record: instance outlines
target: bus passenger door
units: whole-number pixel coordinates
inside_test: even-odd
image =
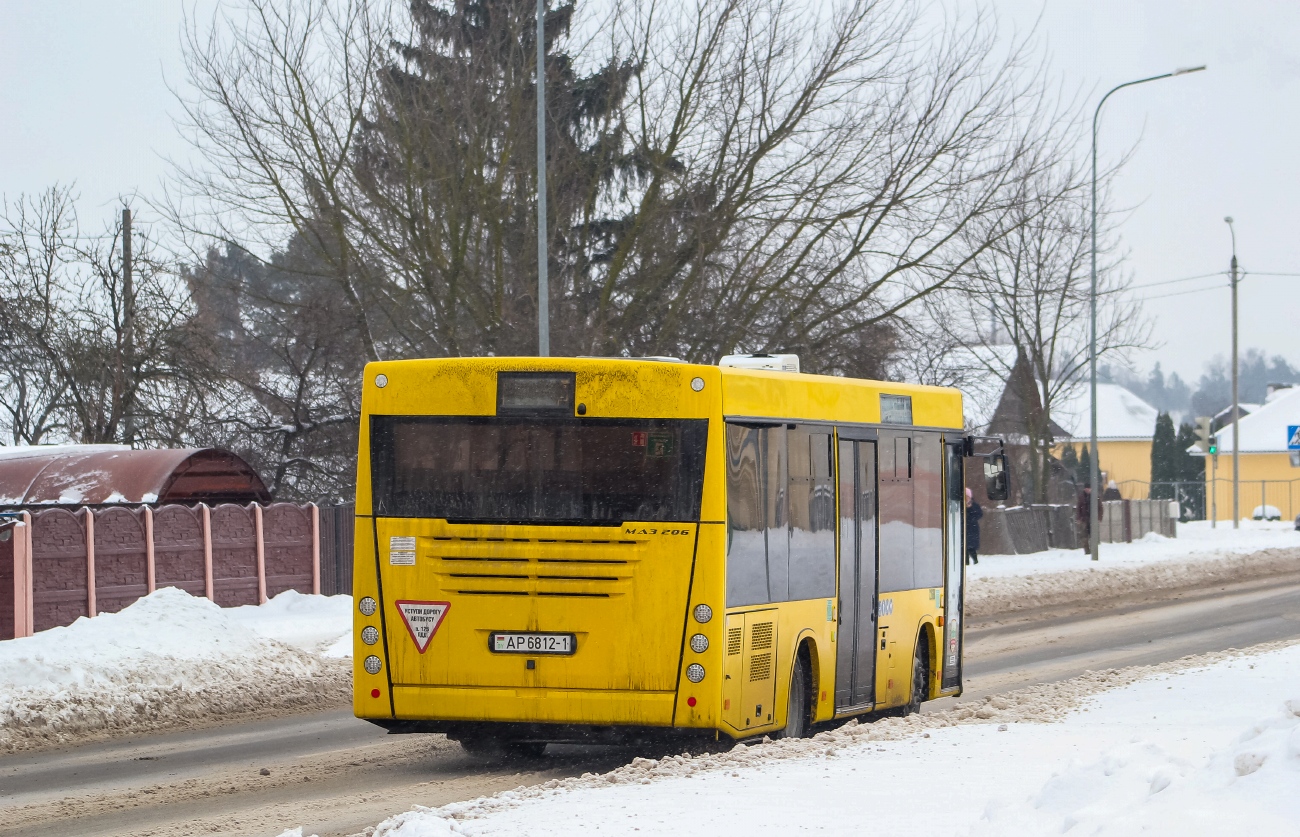
[[[965,516],[963,440],[954,441],[945,440],[944,451],[945,507],[945,552],[944,623],[940,652],[942,657],[941,690],[949,690],[961,686],[962,629],[964,590],[965,540]]]
[[[836,710],[869,705],[874,699],[877,580],[876,483],[876,446],[874,442],[841,440],[838,445],[840,564],[836,691]]]

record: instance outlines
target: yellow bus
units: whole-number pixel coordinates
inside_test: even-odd
[[[468,358],[379,362],[366,366],[360,432],[355,541],[354,714],[398,732],[444,732],[470,750],[539,753],[549,741],[620,741],[665,732],[747,737],[805,735],[814,724],[882,710],[915,711],[922,701],[961,692],[964,531],[963,458],[971,453],[958,390],[657,359]],[[1005,467],[996,455],[986,462],[986,474]]]

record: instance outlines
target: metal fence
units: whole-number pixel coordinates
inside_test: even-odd
[[[1148,482],[1129,480],[1119,484],[1121,495],[1126,499],[1176,499],[1179,503],[1182,520],[1232,521],[1232,481],[1221,477],[1207,481],[1183,482]],[[1255,517],[1257,511],[1270,507],[1282,520],[1293,520],[1300,512],[1300,479],[1288,480],[1239,480],[1239,510],[1243,518]],[[1207,483],[1212,489],[1207,495]]]
[[[355,504],[343,504],[334,506],[321,506],[319,512],[320,520],[321,593],[327,595],[352,594],[354,521]]]

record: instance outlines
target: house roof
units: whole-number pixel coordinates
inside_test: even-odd
[[[0,447],[0,506],[51,505],[78,505],[249,502],[268,502],[271,498],[260,477],[247,463],[233,453],[213,448],[137,450],[115,445],[56,445],[21,447]]]
[[[959,347],[945,353],[930,374],[933,383],[955,386],[962,391],[964,420],[967,428],[976,433],[984,433],[992,419],[1004,391],[1006,382],[1016,361],[1016,347],[1009,345],[978,345],[969,347]]]
[[[1144,441],[1153,439],[1158,410],[1124,387],[1111,383],[1099,383],[1097,389],[1098,425],[1098,439],[1110,441]],[[1062,391],[1051,408],[1051,418],[1070,434],[1072,441],[1085,442],[1090,439],[1090,388],[1085,381]]]
[[[1287,430],[1289,426],[1300,425],[1300,386],[1274,392],[1265,403],[1249,414],[1242,417],[1239,422],[1242,442],[1241,453],[1287,453]],[[1231,453],[1234,447],[1233,427],[1229,424],[1217,431],[1220,454]]]

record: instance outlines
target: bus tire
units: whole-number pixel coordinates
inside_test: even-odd
[[[911,691],[908,702],[900,708],[900,716],[906,716],[919,713],[921,704],[927,697],[929,678],[928,650],[924,634],[918,637],[912,673]]]
[[[810,705],[808,663],[802,650],[797,656],[791,675],[789,700],[787,706],[786,725],[776,738],[803,738],[808,736],[810,725]]]

